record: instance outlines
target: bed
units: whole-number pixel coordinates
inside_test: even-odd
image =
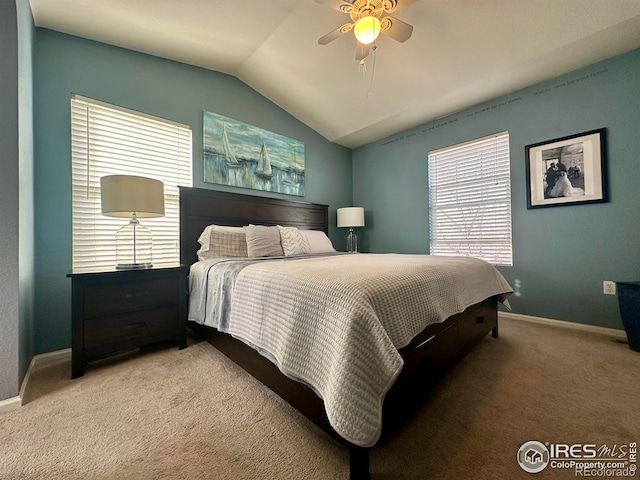
[[[350,479],[369,479],[369,452],[380,436],[394,429],[424,397],[424,393],[432,386],[462,357],[491,331],[493,337],[498,337],[497,304],[505,299],[511,289],[505,282],[496,291],[443,320],[431,323],[410,338],[393,343],[389,356],[391,365],[387,374],[387,363],[381,363],[379,368],[382,385],[376,391],[381,397],[377,430],[358,435],[360,426],[343,425],[342,419],[353,417],[354,408],[362,408],[368,412],[370,405],[358,403],[361,396],[357,390],[359,378],[371,378],[378,375],[356,373],[349,377],[349,372],[336,375],[343,383],[333,389],[356,384],[356,393],[351,395],[351,402],[358,404],[350,407],[347,400],[337,399],[324,395],[324,402],[317,392],[326,392],[326,386],[312,382],[317,377],[293,374],[288,365],[275,366],[280,357],[273,357],[266,351],[258,352],[250,335],[240,342],[236,331],[233,336],[197,322],[189,322],[191,328],[228,357],[284,399],[313,422],[348,448],[350,453]],[[180,262],[193,266],[193,276],[205,262],[197,262],[198,238],[207,225],[243,226],[250,224],[270,226],[276,225],[328,232],[328,207],[323,205],[203,189],[180,187]],[[287,276],[310,267],[315,274],[337,267],[337,263],[348,263],[350,268],[361,268],[358,263],[367,262],[367,254],[336,254],[325,257],[277,259],[273,262],[247,261],[238,270],[235,289],[250,292],[282,276],[281,271],[288,271]],[[265,322],[264,331],[270,312],[263,306],[257,309],[263,314],[250,314],[250,304],[242,305],[237,294],[233,312]],[[386,262],[390,260],[388,255],[370,255],[369,259]],[[364,343],[373,345],[381,335],[371,334]],[[390,349],[381,339],[379,349]],[[336,422],[336,412],[347,412]],[[253,277],[263,283],[250,283]],[[397,259],[407,260],[408,256],[398,256]],[[305,384],[292,378],[308,380]],[[258,273],[268,279],[264,283]],[[408,264],[421,259],[411,258]],[[241,259],[228,265],[245,262]],[[289,283],[297,285],[300,279]],[[296,295],[304,292],[298,288]],[[274,297],[266,291],[267,298]],[[349,396],[344,387],[345,398]]]

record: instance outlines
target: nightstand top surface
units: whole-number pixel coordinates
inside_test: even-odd
[[[128,275],[146,275],[142,272],[148,272],[172,270],[183,270],[188,271],[190,265],[180,264],[166,264],[150,267],[152,268],[140,269],[116,269],[115,266],[111,268],[97,268],[94,270],[87,270],[79,272],[75,272],[73,271],[66,276],[71,277],[87,275],[106,274],[112,274],[114,273]]]

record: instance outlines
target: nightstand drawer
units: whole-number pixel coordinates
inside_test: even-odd
[[[83,309],[85,315],[98,315],[127,310],[133,308],[153,307],[159,304],[178,303],[179,291],[177,277],[171,277],[120,283],[115,283],[107,288],[99,284],[93,284],[85,285],[84,290]]]
[[[86,320],[84,324],[84,346],[87,358],[128,348],[146,343],[152,343],[156,341],[177,337],[179,322],[179,308],[177,304],[176,306],[137,311],[124,314]]]

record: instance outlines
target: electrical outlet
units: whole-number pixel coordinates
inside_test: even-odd
[[[611,281],[603,281],[603,293],[609,295],[616,295],[616,286],[615,282]]]

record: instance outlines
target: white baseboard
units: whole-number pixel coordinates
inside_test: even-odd
[[[0,401],[0,414],[21,408],[26,389],[28,385],[31,375],[42,368],[64,362],[70,360],[71,354],[71,348],[37,355],[32,358],[20,388],[19,395],[15,397],[6,400]]]
[[[500,311],[498,314],[499,319],[512,320],[518,320],[547,325],[550,325],[558,327],[584,331],[610,336],[617,340],[627,341],[626,332],[622,329],[617,329],[598,326],[565,321],[551,319],[507,312]]]
[[[31,365],[33,365],[33,370],[36,371],[42,368],[64,362],[70,361],[72,352],[71,348],[60,350],[37,355],[34,356],[32,360]]]
[[[0,401],[0,414],[7,413],[21,408],[22,404],[22,399],[19,395],[5,400]]]

